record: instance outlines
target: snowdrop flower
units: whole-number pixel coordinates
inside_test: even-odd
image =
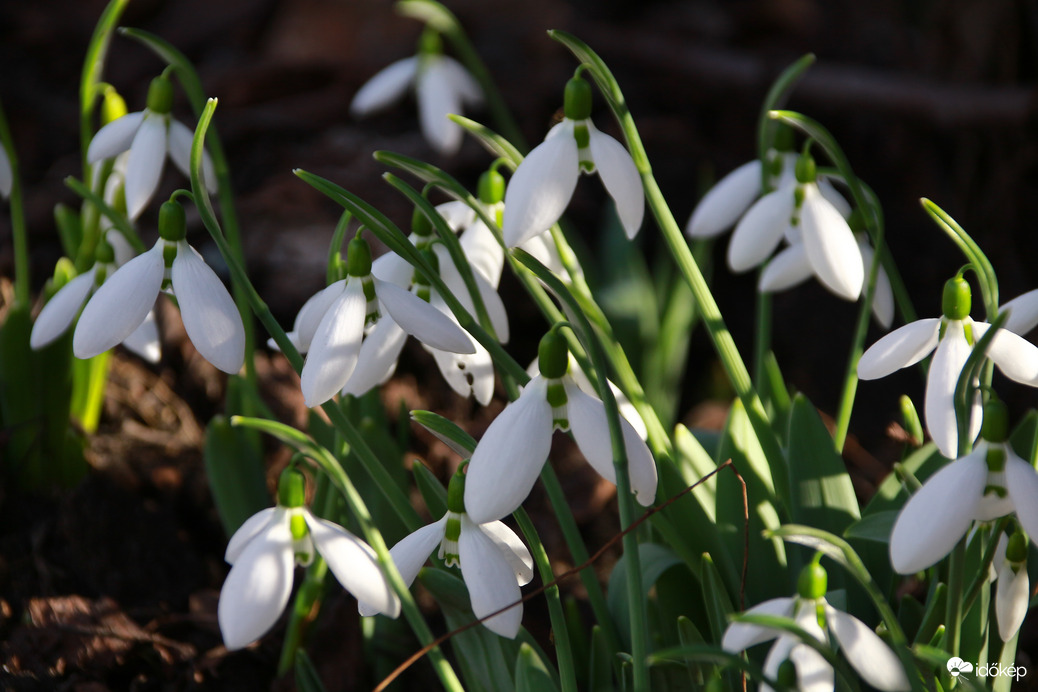
[[[910,690],[911,686],[898,657],[869,627],[855,617],[836,609],[826,601],[827,573],[816,561],[804,568],[798,580],[798,596],[768,600],[746,611],[746,615],[782,616],[793,619],[798,626],[824,645],[831,645],[829,634],[839,644],[841,653],[866,683],[879,690],[888,691]],[[796,672],[795,689],[811,692],[831,692],[834,688],[834,671],[828,661],[817,651],[790,633],[754,624],[735,621],[728,626],[722,640],[722,649],[732,653],[737,653],[759,643],[775,639],[764,663],[764,673],[770,678],[776,678],[783,663],[790,660]],[[773,692],[769,685],[761,685],[762,691]]]
[[[1018,456],[1006,442],[1008,435],[1007,415],[1004,404],[992,399],[985,406],[982,440],[971,453],[952,462],[931,476],[903,507],[893,527],[889,547],[892,566],[898,573],[911,574],[926,569],[947,555],[965,534],[974,521],[988,521],[1014,512],[1027,534],[1038,535],[1038,474],[1032,466]]]
[[[107,124],[96,133],[88,148],[87,161],[92,164],[130,150],[126,173],[126,203],[128,216],[132,219],[138,217],[156,192],[167,155],[186,176],[190,176],[190,152],[194,132],[171,116],[173,89],[170,80],[163,75],[153,79],[149,89],[146,108],[142,111],[130,113]],[[216,192],[216,179],[212,163],[207,153],[203,152],[203,179],[210,192]]]
[[[924,411],[927,429],[942,454],[950,459],[957,456],[958,436],[954,406],[954,392],[958,378],[976,340],[982,337],[989,327],[987,323],[974,321],[969,316],[971,297],[969,284],[959,275],[945,283],[943,299],[943,317],[922,319],[899,328],[877,341],[860,358],[857,369],[858,375],[863,380],[877,379],[918,362],[934,351],[927,378]],[[992,340],[987,355],[1009,379],[1032,386],[1038,386],[1038,348],[1011,332],[1002,329]],[[979,432],[980,410],[979,400],[975,403],[971,423],[972,436]]]
[[[347,277],[328,286],[306,306],[306,322],[298,323],[296,339],[308,353],[301,374],[301,387],[306,405],[312,407],[322,404],[344,388],[356,370],[379,383],[394,366],[406,332],[413,335],[427,345],[459,353],[472,353],[474,349],[471,341],[459,327],[428,303],[400,287],[372,276],[371,252],[367,242],[358,236],[350,242],[347,263]],[[366,327],[372,328],[365,336]]]
[[[560,217],[571,199],[581,172],[590,174],[597,171],[607,191],[614,201],[617,213],[628,238],[633,238],[640,228],[644,214],[644,192],[638,171],[627,149],[615,139],[597,130],[589,119],[591,108],[591,87],[583,78],[573,77],[567,84],[565,91],[564,121],[550,130],[543,142],[530,152],[515,171],[507,188],[502,228],[506,246],[514,247],[549,229]]]
[[[230,650],[240,649],[260,638],[276,623],[288,602],[292,590],[294,565],[312,563],[315,552],[319,553],[342,586],[371,609],[371,614],[381,613],[395,618],[400,612],[400,602],[386,580],[373,550],[365,543],[337,524],[314,516],[304,504],[304,478],[300,472],[291,468],[283,472],[279,484],[278,506],[263,510],[246,520],[229,540],[224,559],[233,566],[222,588],[218,605],[218,621],[225,645]]]
[[[464,464],[452,478],[448,488],[448,511],[441,519],[410,534],[394,546],[390,552],[404,582],[410,585],[432,552],[438,548],[437,556],[449,567],[458,566],[469,592],[473,613],[481,619],[512,603],[517,605],[484,621],[484,626],[502,637],[515,638],[521,624],[523,609],[520,588],[533,578],[533,561],[529,551],[516,534],[500,521],[477,523],[466,513],[463,501],[465,483]],[[359,598],[361,615],[372,615],[373,605]]]
[[[567,371],[568,351],[564,337],[553,329],[542,339],[539,351],[540,374],[528,383],[517,400],[510,404],[490,425],[472,456],[467,476],[465,506],[474,521],[481,523],[501,518],[515,511],[530,492],[548,456],[554,429],[571,430],[579,448],[593,468],[606,480],[615,483],[612,449],[604,405],[600,400],[582,391]],[[656,497],[657,473],[652,455],[631,424],[621,417],[620,421],[626,451],[631,489],[642,506],[650,506]]]
[[[220,370],[234,375],[241,369],[244,359],[245,332],[239,312],[222,282],[196,251],[184,240],[186,229],[184,210],[178,202],[165,202],[160,209],[159,222],[160,237],[153,248],[127,262],[96,289],[80,316],[73,339],[73,353],[80,358],[91,358],[126,340],[145,322],[160,291],[171,291],[178,300],[186,332],[200,354]]]
[[[13,184],[13,172],[10,160],[6,148],[0,143],[0,197],[7,198],[10,196]]]
[[[1000,638],[1005,642],[1013,638],[1018,631],[1026,615],[1030,599],[1030,589],[1026,563],[1027,555],[1027,540],[1023,533],[1017,530],[1007,539],[1005,534],[1000,534],[994,558],[997,578],[995,601],[995,608]]]
[[[462,105],[477,106],[483,102],[482,90],[477,82],[459,62],[443,54],[439,33],[428,30],[423,33],[418,55],[392,63],[374,76],[357,92],[350,106],[351,113],[356,117],[362,117],[382,109],[403,97],[409,87],[413,86],[417,97],[422,132],[429,144],[442,154],[453,154],[460,148],[463,130],[448,118],[448,114],[462,114]]]

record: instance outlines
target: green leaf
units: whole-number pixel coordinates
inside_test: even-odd
[[[938,632],[938,628],[942,626],[946,614],[947,586],[944,582],[938,582],[932,589],[926,600],[926,608],[914,638],[914,644],[925,644],[930,642]]]
[[[297,689],[301,692],[327,692],[308,654],[302,649],[298,649],[295,656],[295,681]]]
[[[415,459],[412,465],[412,473],[431,517],[442,517],[447,511],[447,491],[433,473],[421,460]]]
[[[805,396],[798,394],[794,399],[790,424],[787,455],[791,494],[790,511],[794,522],[805,524],[840,534],[853,522],[861,518],[853,487],[841,456],[836,452],[833,440],[813,405]]]
[[[1038,411],[1031,408],[1010,434],[1009,442],[1014,451],[1023,459],[1033,465],[1038,458]]]
[[[843,537],[849,539],[861,539],[888,544],[893,527],[899,513],[897,510],[885,510],[871,513],[846,528],[843,533]]]
[[[609,611],[626,646],[629,647],[630,623],[627,584],[627,561],[621,560],[615,566],[610,576],[607,600]],[[664,572],[674,566],[683,564],[682,560],[668,547],[653,543],[640,543],[638,551],[642,578],[641,582],[644,595],[647,596],[652,587]]]
[[[703,593],[703,599],[707,609],[708,620],[712,636],[712,641],[719,644],[728,625],[728,618],[734,611],[731,601],[709,554],[704,554],[701,581]]]
[[[475,137],[486,150],[495,157],[503,159],[508,164],[510,169],[514,170],[524,158],[521,152],[506,139],[489,128],[471,119],[455,114],[449,114],[448,118],[453,121]]]
[[[716,470],[716,463],[694,435],[680,422],[675,428],[674,437],[676,455],[675,459],[679,472],[687,485],[693,485]],[[712,522],[715,514],[717,480],[716,476],[712,476],[707,480],[699,485],[691,492]]]
[[[476,446],[476,440],[452,421],[434,412],[422,410],[412,410],[410,414],[411,419],[429,431],[464,459],[470,458]]]
[[[271,499],[266,485],[262,449],[248,430],[234,427],[224,416],[215,416],[207,427],[204,458],[211,491],[226,535],[230,536],[250,517],[271,504]]]
[[[515,692],[557,692],[558,689],[547,667],[532,647],[527,644],[522,644],[519,649],[515,672]]]
[[[593,692],[613,692],[615,689],[613,673],[613,656],[606,637],[600,625],[595,624],[592,628],[591,635],[591,650],[588,674],[588,691]]]

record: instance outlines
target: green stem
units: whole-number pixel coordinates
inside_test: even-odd
[[[572,649],[565,616],[560,599],[559,585],[555,584],[544,591],[553,633],[553,640],[557,653],[557,659],[562,692],[577,692],[577,686]],[[546,584],[556,580],[547,554],[532,522],[524,509],[519,508],[514,515],[526,539],[542,580]]]
[[[767,376],[766,369],[767,355],[771,347],[772,319],[772,298],[770,293],[757,290],[755,302],[756,325],[754,345],[754,381],[757,388],[761,387]]]
[[[958,543],[950,555],[949,564],[948,593],[945,622],[946,627],[945,640],[945,648],[951,657],[957,657],[961,641],[961,622],[964,611],[963,605],[966,553],[966,537],[964,536]]]
[[[12,184],[9,200],[13,242],[15,269],[14,296],[15,308],[27,307],[31,302],[30,267],[27,230],[25,220],[18,160],[16,154],[12,136],[4,112],[2,104],[0,102],[0,146],[7,155],[12,175]]]
[[[87,161],[87,152],[94,133],[94,105],[99,94],[97,89],[112,36],[116,26],[129,0],[111,0],[100,17],[87,48],[80,83],[80,130],[82,171],[84,180],[90,180],[90,167]]]

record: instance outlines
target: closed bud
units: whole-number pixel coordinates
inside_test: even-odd
[[[485,172],[480,176],[478,184],[478,192],[480,201],[487,205],[500,203],[504,199],[505,189],[505,179],[496,169],[492,169]]]
[[[821,565],[816,562],[812,562],[803,568],[798,578],[798,593],[802,598],[815,600],[824,597],[827,589],[827,572]]]
[[[167,201],[161,205],[159,215],[158,228],[161,238],[170,242],[175,242],[183,240],[186,236],[186,216],[182,205],[175,201]]]
[[[161,75],[152,80],[149,89],[146,103],[147,109],[153,112],[161,114],[167,114],[172,110],[173,100],[173,89],[171,81],[166,77]]]
[[[956,320],[964,320],[971,312],[971,290],[967,281],[960,276],[956,276],[946,282],[943,290],[942,305],[942,311],[945,318]]]
[[[590,84],[581,77],[573,77],[566,84],[564,95],[564,111],[565,117],[574,120],[585,120],[591,116],[592,94]]]
[[[347,250],[347,272],[349,276],[360,277],[368,276],[371,272],[372,260],[370,245],[362,238],[358,235],[349,242]]]
[[[553,379],[560,378],[567,373],[569,353],[566,340],[558,331],[552,328],[541,340],[538,351],[538,362],[541,375],[546,378]]]

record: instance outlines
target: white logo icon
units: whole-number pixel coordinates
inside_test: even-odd
[[[961,674],[969,673],[973,672],[973,664],[964,661],[958,657],[954,657],[949,660],[946,665],[947,669],[953,677],[957,677]]]

